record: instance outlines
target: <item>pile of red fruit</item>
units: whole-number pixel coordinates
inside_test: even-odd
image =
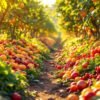
[[[14,40],[0,40],[0,72],[0,77],[1,75],[0,82],[1,82],[0,89],[1,94],[6,93],[3,95],[1,95],[6,97],[5,95],[9,96],[11,99],[12,100],[22,100],[26,95],[24,94],[27,94],[27,86],[29,86],[29,82],[30,84],[32,79],[32,83],[40,74],[40,70],[42,65],[43,60],[45,57],[46,51],[47,50],[49,49],[44,46],[46,45],[42,45],[42,44],[39,40],[39,43],[34,43],[29,41],[23,40],[16,40],[12,39]],[[45,48],[46,50],[45,49],[43,52],[41,48],[37,48],[39,47],[37,46]]]
[[[66,87],[67,85],[67,90],[70,94],[71,93],[81,94],[81,90],[82,92],[81,98],[84,98],[81,100],[91,100],[90,97],[99,96],[100,99],[100,46],[98,46],[91,48],[87,49],[86,47],[88,46],[84,46],[81,48],[74,48],[74,51],[70,51],[69,53],[71,54],[65,53],[63,54],[68,54],[68,56],[64,58],[64,56],[60,57],[61,59],[63,58],[68,60],[66,61],[67,60],[60,60],[59,58],[60,63],[60,65],[58,61],[58,64],[56,66],[57,71],[58,71],[57,75],[58,79],[59,77],[63,83],[67,84]],[[84,90],[89,88],[91,88],[91,91],[86,94],[85,95],[85,92],[83,96],[83,91],[86,91]],[[68,98],[76,96],[75,94],[71,94]],[[76,98],[78,99],[67,99],[70,100],[79,100],[79,97]],[[88,50],[85,52],[84,51],[79,53],[78,51],[80,50],[80,51],[84,50]],[[97,84],[99,85],[94,85]]]
[[[40,52],[37,48],[37,47],[29,43],[24,40],[3,40],[5,41],[0,41],[0,59],[4,61],[12,66],[12,69],[14,69],[14,71],[18,71],[19,69],[19,71],[24,70],[31,68],[35,68],[40,66],[35,62],[35,59],[39,59],[39,57]],[[36,56],[37,54],[38,56]]]

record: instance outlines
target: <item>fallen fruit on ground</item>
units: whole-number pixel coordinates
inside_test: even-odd
[[[100,55],[100,45],[93,47],[94,43],[94,41],[93,40],[90,44],[88,40],[80,39],[76,39],[76,42],[74,41],[69,42],[69,45],[67,41],[66,43],[67,43],[63,48],[60,53],[56,54],[55,61],[60,67],[61,68],[57,70],[56,76],[64,72],[64,74],[60,77],[59,77],[62,83],[66,85],[67,90],[69,93],[70,96],[70,93],[77,93],[81,96],[85,98],[82,99],[89,100],[86,98],[95,97],[96,97],[96,92],[99,91],[100,87]],[[99,92],[98,93],[99,95]]]
[[[11,99],[14,100],[22,100],[22,98],[20,94],[16,92],[12,94]]]
[[[66,100],[79,100],[79,97],[75,94],[71,94],[67,96]]]

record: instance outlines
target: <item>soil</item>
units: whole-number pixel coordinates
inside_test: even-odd
[[[53,74],[56,70],[54,66],[53,58],[53,54],[51,54],[51,56],[52,60],[44,61],[44,68],[43,72],[40,77],[39,80],[39,82],[33,84],[30,88],[30,90],[35,90],[36,92],[36,96],[34,100],[66,100],[67,93],[65,89],[65,87],[58,83],[56,77],[55,79]]]

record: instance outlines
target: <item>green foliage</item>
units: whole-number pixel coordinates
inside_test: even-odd
[[[60,21],[61,19],[60,23],[67,31],[71,31],[76,32],[76,35],[84,34],[88,35],[87,34],[90,36],[92,35],[96,36],[100,36],[99,32],[100,32],[99,28],[100,20],[99,15],[100,17],[100,12],[99,14],[100,8],[100,4],[99,0],[58,0],[57,2],[57,4],[58,2],[57,7],[58,5],[57,10],[60,16],[59,17],[61,18]]]
[[[0,2],[0,12],[4,11],[7,7],[7,3],[6,0],[2,0],[4,1]]]
[[[22,74],[16,73],[18,72],[15,73],[12,71],[11,66],[8,65],[4,62],[0,60],[0,94],[5,95],[9,95],[14,92],[17,91],[24,91],[24,90],[27,86],[28,85],[26,77]]]
[[[30,84],[34,83],[39,77],[40,74],[40,70],[32,69],[30,69],[26,71],[27,73],[27,77]]]
[[[45,46],[42,42],[35,38],[34,37],[31,41],[31,43],[35,45],[41,52],[48,53],[50,52],[46,45]]]
[[[7,33],[9,37],[14,38],[19,38],[23,35],[29,37],[39,36],[41,34],[49,34],[51,32],[55,32],[55,29],[52,22],[46,14],[44,10],[44,7],[40,4],[41,3],[35,0],[16,0],[18,1],[11,0],[8,2],[7,0],[3,0],[3,1],[0,6],[4,11],[3,14],[1,14],[2,17],[0,23],[0,33],[5,34],[3,33]],[[2,5],[4,6],[2,7],[2,6]],[[4,4],[6,5],[4,5],[3,4]]]

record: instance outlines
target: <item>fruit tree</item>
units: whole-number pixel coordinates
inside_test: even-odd
[[[99,38],[100,36],[100,27],[99,29],[100,19],[99,17],[100,15],[99,16],[100,6],[99,8],[100,4],[99,0],[58,0],[57,3],[58,1],[57,7],[58,5],[57,10],[59,13],[61,19],[60,23],[67,31],[71,31],[75,32],[76,36],[80,36],[78,35],[83,34],[90,36],[92,36],[92,35]]]

